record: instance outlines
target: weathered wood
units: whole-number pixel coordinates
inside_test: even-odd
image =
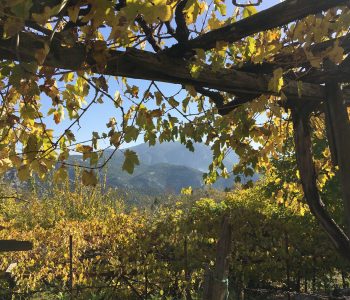
[[[26,251],[31,250],[33,249],[33,245],[32,242],[27,241],[9,240],[0,240],[0,252],[20,251]]]
[[[217,71],[213,71],[208,67],[204,68],[202,72],[195,78],[191,75],[189,65],[185,60],[172,58],[165,55],[158,55],[150,52],[134,49],[130,49],[124,52],[120,51],[109,51],[109,59],[105,69],[98,69],[94,68],[95,62],[83,43],[70,47],[65,47],[59,44],[55,44],[51,49],[44,63],[45,66],[70,70],[75,71],[91,68],[98,73],[115,76],[123,76],[138,79],[152,80],[185,85],[190,84],[215,89],[233,94],[237,93],[254,94],[272,93],[267,86],[272,76],[269,75],[257,74],[227,69],[222,69]],[[16,53],[16,45],[14,39],[4,40],[0,40],[0,59],[4,59],[17,60],[19,55],[23,61],[30,62],[35,61],[35,52],[42,46],[45,39],[28,33],[24,33],[20,35],[20,42]],[[303,83],[300,90],[300,85],[295,81],[285,80],[284,94],[290,99],[299,99],[300,91],[304,100],[308,100],[323,101],[325,93],[324,87],[317,84]]]
[[[347,221],[348,231],[348,236],[350,236],[350,161],[349,157],[350,149],[350,123],[347,108],[344,104],[343,94],[339,84],[333,81],[326,82],[327,108],[328,113],[332,122],[326,123],[331,128],[328,130],[332,135],[330,138],[334,140],[334,145],[331,151],[335,151],[334,155],[337,159],[337,164],[339,167],[339,172],[342,191],[345,214],[345,220]]]
[[[231,251],[232,239],[232,227],[229,221],[228,217],[224,217],[222,225],[221,233],[217,245],[215,265],[213,271],[208,270],[206,277],[206,281],[204,287],[203,300],[226,300],[228,297],[228,285],[229,261],[229,256]]]
[[[335,222],[328,213],[321,199],[316,183],[317,177],[312,156],[312,145],[309,124],[309,115],[302,110],[297,107],[292,110],[296,158],[305,198],[309,206],[310,210],[324,229],[330,238],[338,252],[350,261],[350,242],[349,238],[346,234]]]
[[[303,18],[311,14],[315,14],[333,7],[345,4],[349,1],[346,0],[288,0],[262,11],[250,17],[241,20],[237,22],[209,32],[189,41],[185,44],[181,45],[176,45],[169,49],[168,52],[178,55],[185,52],[190,49],[194,49],[198,48],[207,50],[210,49],[215,48],[217,41],[224,41],[232,43],[240,40],[246,37],[259,32],[275,28]]]
[[[73,236],[71,235],[69,235],[69,284],[70,296],[72,300],[73,298]]]
[[[328,141],[329,148],[331,153],[331,159],[334,166],[338,166],[338,157],[336,149],[336,142],[335,138],[336,132],[334,132],[335,129],[333,125],[333,120],[334,116],[331,102],[328,96],[327,95],[324,103],[325,121],[326,132]],[[326,87],[326,91],[327,89],[329,94],[329,88]]]
[[[191,277],[191,272],[189,268],[188,255],[188,238],[186,235],[184,238],[184,269],[185,273],[186,289],[185,287],[186,300],[192,300],[191,289],[190,291]]]

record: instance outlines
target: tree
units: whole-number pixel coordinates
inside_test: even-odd
[[[70,149],[79,152],[91,163],[83,172],[83,183],[93,186],[97,181],[94,172],[106,163],[99,163],[98,141],[105,138],[116,151],[122,143],[127,143],[141,137],[150,144],[177,139],[193,150],[193,141],[210,144],[213,151],[213,162],[209,167],[208,182],[215,180],[218,175],[226,176],[231,172],[249,174],[269,167],[269,161],[283,145],[284,139],[294,134],[296,156],[301,181],[307,203],[332,240],[338,251],[350,260],[349,229],[347,234],[333,221],[321,201],[317,184],[319,160],[313,161],[311,133],[323,134],[322,127],[326,127],[330,152],[325,154],[325,161],[332,158],[333,168],[327,168],[327,176],[332,177],[336,166],[339,170],[346,219],[350,220],[349,159],[349,120],[344,101],[349,93],[345,85],[349,79],[349,60],[346,56],[350,49],[348,32],[350,11],[345,0],[288,0],[257,13],[257,7],[263,3],[243,4],[237,1],[167,0],[144,1],[140,0],[117,1],[103,0],[48,0],[44,1],[6,0],[1,3],[1,38],[0,43],[1,73],[1,100],[0,128],[1,172],[16,166],[20,178],[25,179],[36,173],[43,178],[49,169],[56,168],[56,179],[66,178]],[[75,141],[74,128],[87,111],[105,99],[113,102],[118,113],[109,120],[106,133],[93,132],[91,140],[82,144]],[[53,100],[49,111],[58,125],[66,113],[73,123],[58,137],[45,123],[41,106],[43,94]],[[187,94],[166,95],[157,82],[180,84]],[[225,154],[232,149],[240,156],[240,163],[228,172],[223,162]],[[126,149],[123,168],[130,173],[139,162],[135,152]],[[141,92],[139,87],[131,84],[126,78],[150,80],[148,88]],[[115,80],[107,76],[121,77],[120,91],[113,96],[109,95]]]

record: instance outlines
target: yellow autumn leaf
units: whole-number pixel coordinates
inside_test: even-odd
[[[181,190],[181,194],[184,195],[192,195],[193,193],[192,187],[190,186],[186,188],[182,188]]]
[[[22,165],[18,170],[18,177],[21,181],[25,181],[25,180],[29,179],[29,178],[31,174],[30,170],[29,169],[28,165]]]
[[[159,19],[163,22],[169,21],[172,17],[172,9],[170,5],[163,5],[158,8],[158,15]]]
[[[278,68],[273,71],[273,76],[270,80],[268,85],[268,89],[273,92],[279,93],[280,92],[282,88],[284,83],[283,76],[283,70],[282,68]]]
[[[10,168],[14,165],[13,164],[12,161],[8,158],[2,158],[4,159],[0,159],[0,173],[4,173],[5,172]]]
[[[66,167],[63,166],[61,167],[57,170],[55,172],[53,176],[54,181],[57,182],[61,182],[67,179],[68,177],[68,172]]]
[[[89,186],[94,186],[96,185],[98,181],[95,172],[93,170],[87,171],[88,170],[84,170],[82,174],[82,181],[84,185]]]
[[[211,16],[208,21],[208,28],[209,30],[213,30],[219,28],[223,25],[224,22],[219,20],[216,16],[216,14],[214,13],[212,13]]]
[[[110,139],[110,143],[116,147],[119,147],[120,146],[120,142],[121,134],[119,132],[115,132],[111,137]]]
[[[196,22],[198,16],[204,12],[207,8],[207,7],[205,2],[200,2],[196,0],[191,0],[193,1],[188,1],[184,10],[186,18],[186,22],[188,25]]]
[[[159,91],[156,91],[154,94],[154,95],[156,99],[156,105],[159,106],[161,105],[163,98],[162,92],[161,94]]]
[[[243,18],[246,18],[251,16],[257,13],[257,8],[256,10],[255,6],[246,6],[243,11]]]
[[[63,79],[66,83],[69,82],[73,81],[75,73],[74,75],[74,72],[69,72],[65,74],[64,73]]]
[[[76,147],[76,151],[82,153],[88,153],[93,151],[93,148],[91,146],[87,145],[78,144]]]
[[[324,57],[320,55],[316,56],[314,56],[312,52],[305,49],[304,51],[309,62],[312,67],[316,68],[320,68],[322,64]]]
[[[217,50],[219,55],[223,56],[225,55],[228,44],[226,41],[217,41],[216,44],[216,50]]]
[[[36,172],[39,177],[39,178],[43,179],[47,173],[48,171],[48,167],[47,169],[46,165],[41,162],[37,161],[39,160],[34,160],[30,165],[32,170]]]

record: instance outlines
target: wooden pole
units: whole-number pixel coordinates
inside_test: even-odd
[[[229,257],[231,252],[232,236],[232,226],[229,222],[227,215],[223,220],[221,232],[217,245],[215,267],[214,265],[214,270],[208,270],[206,277],[206,281],[204,286],[203,300],[224,300],[228,299],[228,285]]]
[[[191,291],[190,292],[191,277],[191,273],[189,269],[188,262],[188,241],[187,236],[185,236],[184,241],[184,265],[185,275],[186,287],[185,291],[186,295],[186,300],[192,300]]]
[[[333,140],[333,147],[329,147],[332,153],[332,157],[336,157],[336,163],[339,167],[339,174],[342,190],[345,213],[345,219],[347,223],[347,229],[348,237],[350,237],[350,184],[349,186],[350,178],[350,161],[349,157],[350,149],[350,123],[347,108],[344,104],[344,96],[340,86],[337,82],[330,81],[325,84],[326,94],[326,109],[328,117],[330,121],[326,122],[327,130],[329,140]]]
[[[348,260],[350,260],[350,243],[349,238],[346,234],[330,216],[321,198],[317,185],[317,176],[313,160],[312,143],[309,116],[308,112],[305,112],[305,107],[293,107],[292,112],[296,156],[297,164],[304,193],[307,202],[309,206],[310,210],[325,230],[339,253]],[[349,137],[346,138],[350,141]]]
[[[288,300],[290,300],[290,272],[289,255],[289,242],[288,233],[286,232],[285,231],[284,236],[285,251],[286,257],[286,261],[285,259],[286,266],[286,270],[287,288],[287,292]]]
[[[73,242],[72,235],[70,235],[69,238],[69,287],[71,299],[73,299]]]

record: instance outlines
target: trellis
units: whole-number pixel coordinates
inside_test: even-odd
[[[155,53],[131,48],[124,51],[109,50],[109,58],[103,70],[97,68],[91,51],[83,43],[76,43],[67,47],[53,40],[53,45],[44,62],[45,66],[76,71],[87,68],[101,74],[174,83],[194,86],[198,92],[211,98],[221,115],[227,114],[240,105],[249,102],[263,94],[273,94],[268,86],[274,70],[282,65],[284,70],[308,65],[308,60],[302,49],[297,53],[276,55],[273,63],[265,63],[257,66],[249,64],[231,69],[222,69],[214,72],[207,66],[194,78],[189,71],[189,58],[193,57],[195,49],[209,50],[215,47],[218,41],[233,43],[259,32],[283,26],[312,14],[317,14],[334,7],[349,4],[348,0],[288,0],[237,22],[209,32],[190,40],[186,24],[183,20],[182,11],[187,1],[183,0],[178,3],[175,17],[177,28],[174,34],[178,43],[164,51],[158,46],[150,30],[140,17],[136,21],[147,35],[147,39],[153,48]],[[287,99],[282,105],[292,113],[297,161],[304,193],[311,210],[328,234],[337,250],[350,261],[350,158],[350,126],[346,103],[350,100],[350,90],[342,87],[342,83],[348,83],[350,79],[350,61],[349,56],[337,67],[326,61],[322,70],[314,69],[306,74],[300,74],[298,81],[286,78],[282,91]],[[338,167],[343,194],[343,200],[349,231],[345,232],[335,223],[324,207],[316,183],[316,175],[313,158],[309,122],[311,113],[316,110],[325,111],[327,133],[333,164]],[[48,36],[21,32],[18,38],[0,39],[0,59],[17,60],[19,56],[23,62],[35,61],[35,52],[42,48]],[[337,41],[347,55],[350,51],[350,34],[341,38],[330,40],[314,45],[309,49],[316,55],[331,46]],[[54,0],[41,1],[34,0],[33,10],[41,11],[44,4],[48,6],[56,4]],[[219,92],[224,92],[234,95],[233,100],[225,104]],[[119,1],[115,9],[119,10],[126,5],[126,1]]]

